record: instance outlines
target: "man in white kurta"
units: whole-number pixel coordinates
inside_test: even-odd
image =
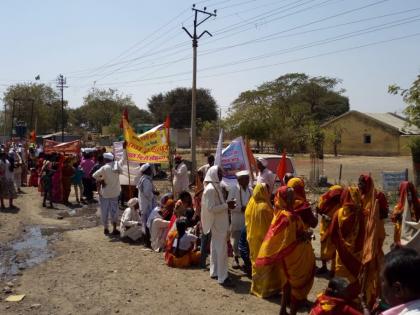
[[[187,191],[189,186],[188,169],[186,165],[182,160],[181,156],[176,156],[175,159],[175,166],[173,170],[173,178],[174,194],[176,199],[182,191]]]
[[[132,198],[127,202],[128,207],[125,210],[121,218],[120,225],[120,233],[121,238],[128,238],[132,240],[132,241],[136,241],[141,238],[143,234],[141,226],[142,225],[139,213],[139,204],[137,198]]]
[[[211,232],[212,236],[210,250],[210,274],[211,278],[217,279],[219,284],[228,286],[232,285],[231,281],[228,277],[228,261],[227,244],[229,229],[229,220],[228,209],[234,207],[236,203],[232,202],[226,203],[221,190],[220,183],[222,176],[222,170],[217,166],[213,166],[208,171],[204,180],[205,187],[202,198],[201,203],[202,210],[201,215],[201,221],[204,235]]]
[[[96,180],[100,187],[99,192],[99,199],[101,211],[101,217],[104,228],[104,234],[109,235],[108,224],[108,217],[111,217],[111,222],[113,226],[113,235],[118,235],[119,233],[116,227],[118,218],[118,200],[121,190],[119,176],[122,172],[122,165],[126,162],[125,158],[127,154],[123,153],[121,161],[114,161],[114,157],[112,153],[103,153],[104,160],[106,164],[104,165],[91,176]],[[124,149],[125,151],[125,144]]]
[[[156,205],[155,195],[155,191],[152,179],[153,172],[150,163],[145,163],[147,164],[142,165],[140,169],[141,176],[139,180],[136,184],[138,191],[138,196],[140,208],[140,212],[143,225],[144,233],[146,233],[146,226],[148,217]]]
[[[267,168],[268,164],[267,160],[263,158],[258,158],[257,161],[257,166],[259,170],[259,174],[257,178],[257,183],[264,183],[269,186],[269,192],[273,191],[275,182],[275,174],[272,172]]]
[[[242,230],[245,226],[245,210],[249,200],[252,195],[252,190],[249,186],[250,177],[248,171],[239,171],[236,175],[238,183],[229,190],[228,201],[232,200],[236,201],[236,205],[231,211],[231,222],[230,231],[232,244],[234,255],[235,263],[234,268],[239,268],[239,261],[240,253],[238,248]]]

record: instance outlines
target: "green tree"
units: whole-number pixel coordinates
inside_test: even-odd
[[[176,128],[188,128],[191,124],[191,106],[192,92],[191,88],[177,88],[168,92],[154,95],[149,99],[147,105],[154,119],[154,123],[160,123],[164,121],[167,115],[170,115],[171,121],[171,127]],[[217,104],[215,100],[208,89],[197,89],[197,121],[202,123],[208,121],[214,121],[218,119]]]
[[[404,101],[407,105],[404,111],[408,118],[410,123],[420,127],[420,75],[418,75],[416,79],[412,84],[410,88],[406,89],[402,88],[397,85],[391,85],[388,89],[389,93],[396,95],[399,94],[402,96]]]
[[[130,96],[123,95],[114,89],[104,89],[104,90],[93,88],[84,99],[84,103],[81,107],[70,110],[70,122],[74,130],[83,129],[96,132],[101,132],[103,127],[113,134],[117,134],[121,132],[119,126],[123,110],[127,107],[130,124],[134,126],[139,123],[152,123],[152,118],[149,112],[138,108],[133,101]]]
[[[311,77],[302,73],[289,73],[271,81],[263,83],[255,90],[243,92],[233,103],[227,120],[229,127],[237,133],[259,141],[269,140],[279,150],[285,148],[290,151],[304,151],[309,143],[310,131],[308,127],[312,124],[318,125],[333,117],[340,115],[349,110],[349,102],[347,97],[343,96],[344,90],[336,87],[342,82],[338,79],[325,77]]]
[[[61,128],[61,102],[59,99],[59,94],[52,88],[44,84],[27,83],[23,84],[10,85],[3,94],[3,101],[6,107],[6,134],[10,134],[12,115],[15,127],[18,121],[22,121],[30,128],[35,129],[38,134],[43,134],[53,132]],[[64,117],[65,123],[67,122],[67,110]],[[64,102],[65,110],[67,107],[67,102]]]

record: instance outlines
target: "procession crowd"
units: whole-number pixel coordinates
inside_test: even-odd
[[[288,174],[281,178],[279,187],[275,187],[276,177],[268,168],[266,159],[257,159],[258,175],[254,182],[252,173],[246,170],[236,173],[236,184],[226,184],[223,180],[223,169],[216,165],[213,155],[208,155],[208,163],[197,170],[193,193],[191,193],[188,168],[179,155],[174,158],[172,192],[159,192],[153,182],[154,166],[147,163],[139,166],[138,175],[134,181],[138,197],[128,199],[127,208],[120,215],[119,204],[121,197],[120,175],[126,160],[126,153],[117,161],[113,154],[101,149],[93,153],[85,152],[80,156],[65,156],[61,154],[44,154],[40,148],[31,147],[26,151],[20,146],[2,147],[0,159],[0,185],[1,207],[5,208],[3,199],[8,199],[11,207],[22,185],[37,186],[43,197],[43,206],[53,207],[54,202],[69,204],[70,191],[73,186],[77,203],[94,203],[96,190],[105,236],[120,237],[123,242],[142,242],[154,251],[162,252],[167,265],[174,268],[199,267],[207,270],[208,255],[210,277],[226,288],[236,284],[229,276],[229,256],[234,269],[241,269],[252,279],[251,294],[263,298],[281,295],[280,314],[296,314],[300,307],[309,305],[307,298],[317,274],[330,277],[328,286],[311,307],[310,314],[420,314],[420,258],[416,244],[416,232],[408,242],[406,229],[419,230],[420,205],[414,185],[409,182],[401,182],[398,202],[391,214],[395,227],[393,249],[384,256],[383,247],[385,236],[384,223],[390,211],[385,195],[375,187],[370,175],[361,175],[356,186],[333,185],[320,197],[316,207],[312,207],[306,195],[304,179]],[[319,224],[322,266],[318,269],[312,244],[314,240],[313,229]],[[111,221],[112,231],[108,228]]]

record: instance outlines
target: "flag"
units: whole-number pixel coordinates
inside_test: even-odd
[[[123,118],[123,130],[124,138],[127,143],[127,156],[129,161],[134,161],[138,163],[168,163],[169,147],[167,140],[167,133],[164,124],[161,124],[138,136],[124,117]]]
[[[164,123],[164,127],[166,128],[167,136],[167,141],[169,146],[170,144],[170,117],[168,114]]]
[[[277,167],[276,174],[278,178],[282,181],[286,173],[287,165],[287,163],[286,150],[283,150],[282,157],[279,162],[278,166]]]
[[[250,165],[251,173],[251,174],[253,178],[253,171],[257,171],[257,163],[254,156],[249,144],[249,140],[247,138],[246,143],[246,151],[248,160]]]
[[[35,76],[35,80],[40,80],[40,75],[38,74],[39,75]]]
[[[217,146],[215,160],[215,165],[219,166],[220,168],[222,165],[222,159],[223,141],[223,129],[221,129],[220,132]]]
[[[36,134],[35,130],[34,130],[30,132],[30,143],[35,143],[36,141]]]
[[[127,108],[124,108],[124,109],[120,123],[120,128],[123,129],[124,127],[123,122],[124,118],[128,123],[128,112]]]

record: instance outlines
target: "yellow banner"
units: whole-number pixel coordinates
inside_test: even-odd
[[[168,162],[169,149],[167,140],[166,131],[164,124],[159,125],[140,135],[137,135],[124,117],[123,122],[124,137],[127,143],[126,151],[127,149],[128,160],[140,163],[164,163]]]

